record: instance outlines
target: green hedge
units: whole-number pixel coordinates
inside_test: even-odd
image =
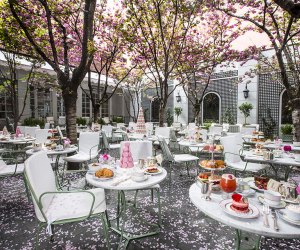
[[[25,126],[29,126],[33,127],[38,125],[41,127],[39,128],[44,128],[45,124],[44,120],[42,120],[34,118],[26,118],[25,120],[24,118],[23,125]]]

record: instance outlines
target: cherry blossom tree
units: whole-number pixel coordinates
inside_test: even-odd
[[[124,36],[130,44],[130,49],[136,53],[138,58],[146,64],[145,75],[149,80],[151,84],[156,90],[156,97],[159,101],[159,120],[160,126],[163,126],[167,101],[169,97],[177,87],[177,85],[170,88],[170,80],[175,79],[174,71],[182,55],[183,49],[185,47],[187,35],[190,29],[198,22],[197,13],[201,5],[202,1],[174,0],[170,1],[164,0],[147,0],[143,1],[133,0],[123,0],[123,6],[126,11],[127,18],[124,24],[123,32]]]
[[[249,58],[249,54],[255,54],[255,47],[250,47],[242,53],[232,48],[232,44],[236,39],[246,31],[241,26],[241,22],[230,17],[219,11],[205,10],[201,12],[201,20],[197,26],[191,30],[187,40],[186,45],[183,51],[183,56],[177,68],[176,69],[178,73],[178,79],[181,83],[188,99],[193,106],[195,121],[196,124],[201,123],[200,118],[201,105],[206,90],[210,82],[217,65],[228,66],[234,61],[240,61]]]
[[[130,57],[126,49],[126,42],[123,38],[120,29],[123,23],[124,19],[122,15],[122,11],[118,5],[109,7],[105,6],[102,11],[97,11],[95,14],[95,52],[93,61],[88,76],[88,83],[89,91],[83,90],[91,101],[93,109],[93,118],[95,123],[99,117],[101,105],[106,102],[112,97],[131,71],[137,66],[130,61]],[[91,72],[95,72],[97,77],[96,85],[92,83]]]
[[[293,123],[295,130],[294,136],[296,141],[300,141],[300,92],[299,49],[299,44],[300,34],[299,25],[300,21],[281,9],[277,4],[272,1],[249,0],[245,1],[227,0],[217,0],[212,2],[210,6],[222,11],[232,17],[248,22],[248,26],[253,30],[266,34],[270,40],[275,52],[274,58],[276,59],[280,78],[281,82],[286,89],[288,97],[291,101],[291,105],[293,110],[292,115]]]
[[[289,12],[290,15],[295,18],[300,18],[300,2],[299,4],[298,0],[274,0],[274,2],[280,6],[282,8],[288,12]]]
[[[55,0],[24,0],[20,1],[14,0],[7,0],[7,7],[1,11],[3,16],[13,16],[16,23],[35,52],[40,58],[51,66],[56,73],[58,84],[61,89],[66,111],[66,115],[67,135],[74,144],[77,139],[76,124],[76,110],[77,90],[89,69],[93,59],[94,51],[94,15],[95,11],[98,6],[95,0],[73,0],[69,1]]]

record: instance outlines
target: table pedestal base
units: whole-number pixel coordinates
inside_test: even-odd
[[[259,250],[260,244],[260,242],[261,236],[255,236],[252,234],[243,232],[240,230],[236,229],[235,247],[236,250],[239,250],[244,249],[242,250],[248,249],[252,249]],[[253,246],[249,248],[245,248],[245,246],[246,244],[241,244],[245,242],[243,241],[248,241],[249,243],[249,238],[252,237],[250,238],[256,237],[255,238],[250,240],[254,242],[254,246],[252,245]],[[246,236],[247,235],[251,236],[250,237]],[[252,243],[247,244],[248,246],[250,244]]]

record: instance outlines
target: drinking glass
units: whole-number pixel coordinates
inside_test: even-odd
[[[220,186],[222,190],[225,194],[223,198],[226,199],[230,198],[229,197],[229,193],[233,193],[236,190],[237,186],[236,177],[234,175],[230,174],[223,174],[220,182]]]

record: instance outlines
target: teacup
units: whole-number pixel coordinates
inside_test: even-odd
[[[287,217],[293,220],[300,221],[300,206],[298,205],[288,205],[285,210],[285,213]]]
[[[277,192],[270,190],[265,190],[264,193],[264,198],[265,202],[272,206],[272,205],[275,206],[280,204],[281,200],[281,194],[278,192]]]
[[[136,171],[138,172],[135,172],[132,174],[133,180],[138,181],[143,181],[145,178],[144,172]]]

